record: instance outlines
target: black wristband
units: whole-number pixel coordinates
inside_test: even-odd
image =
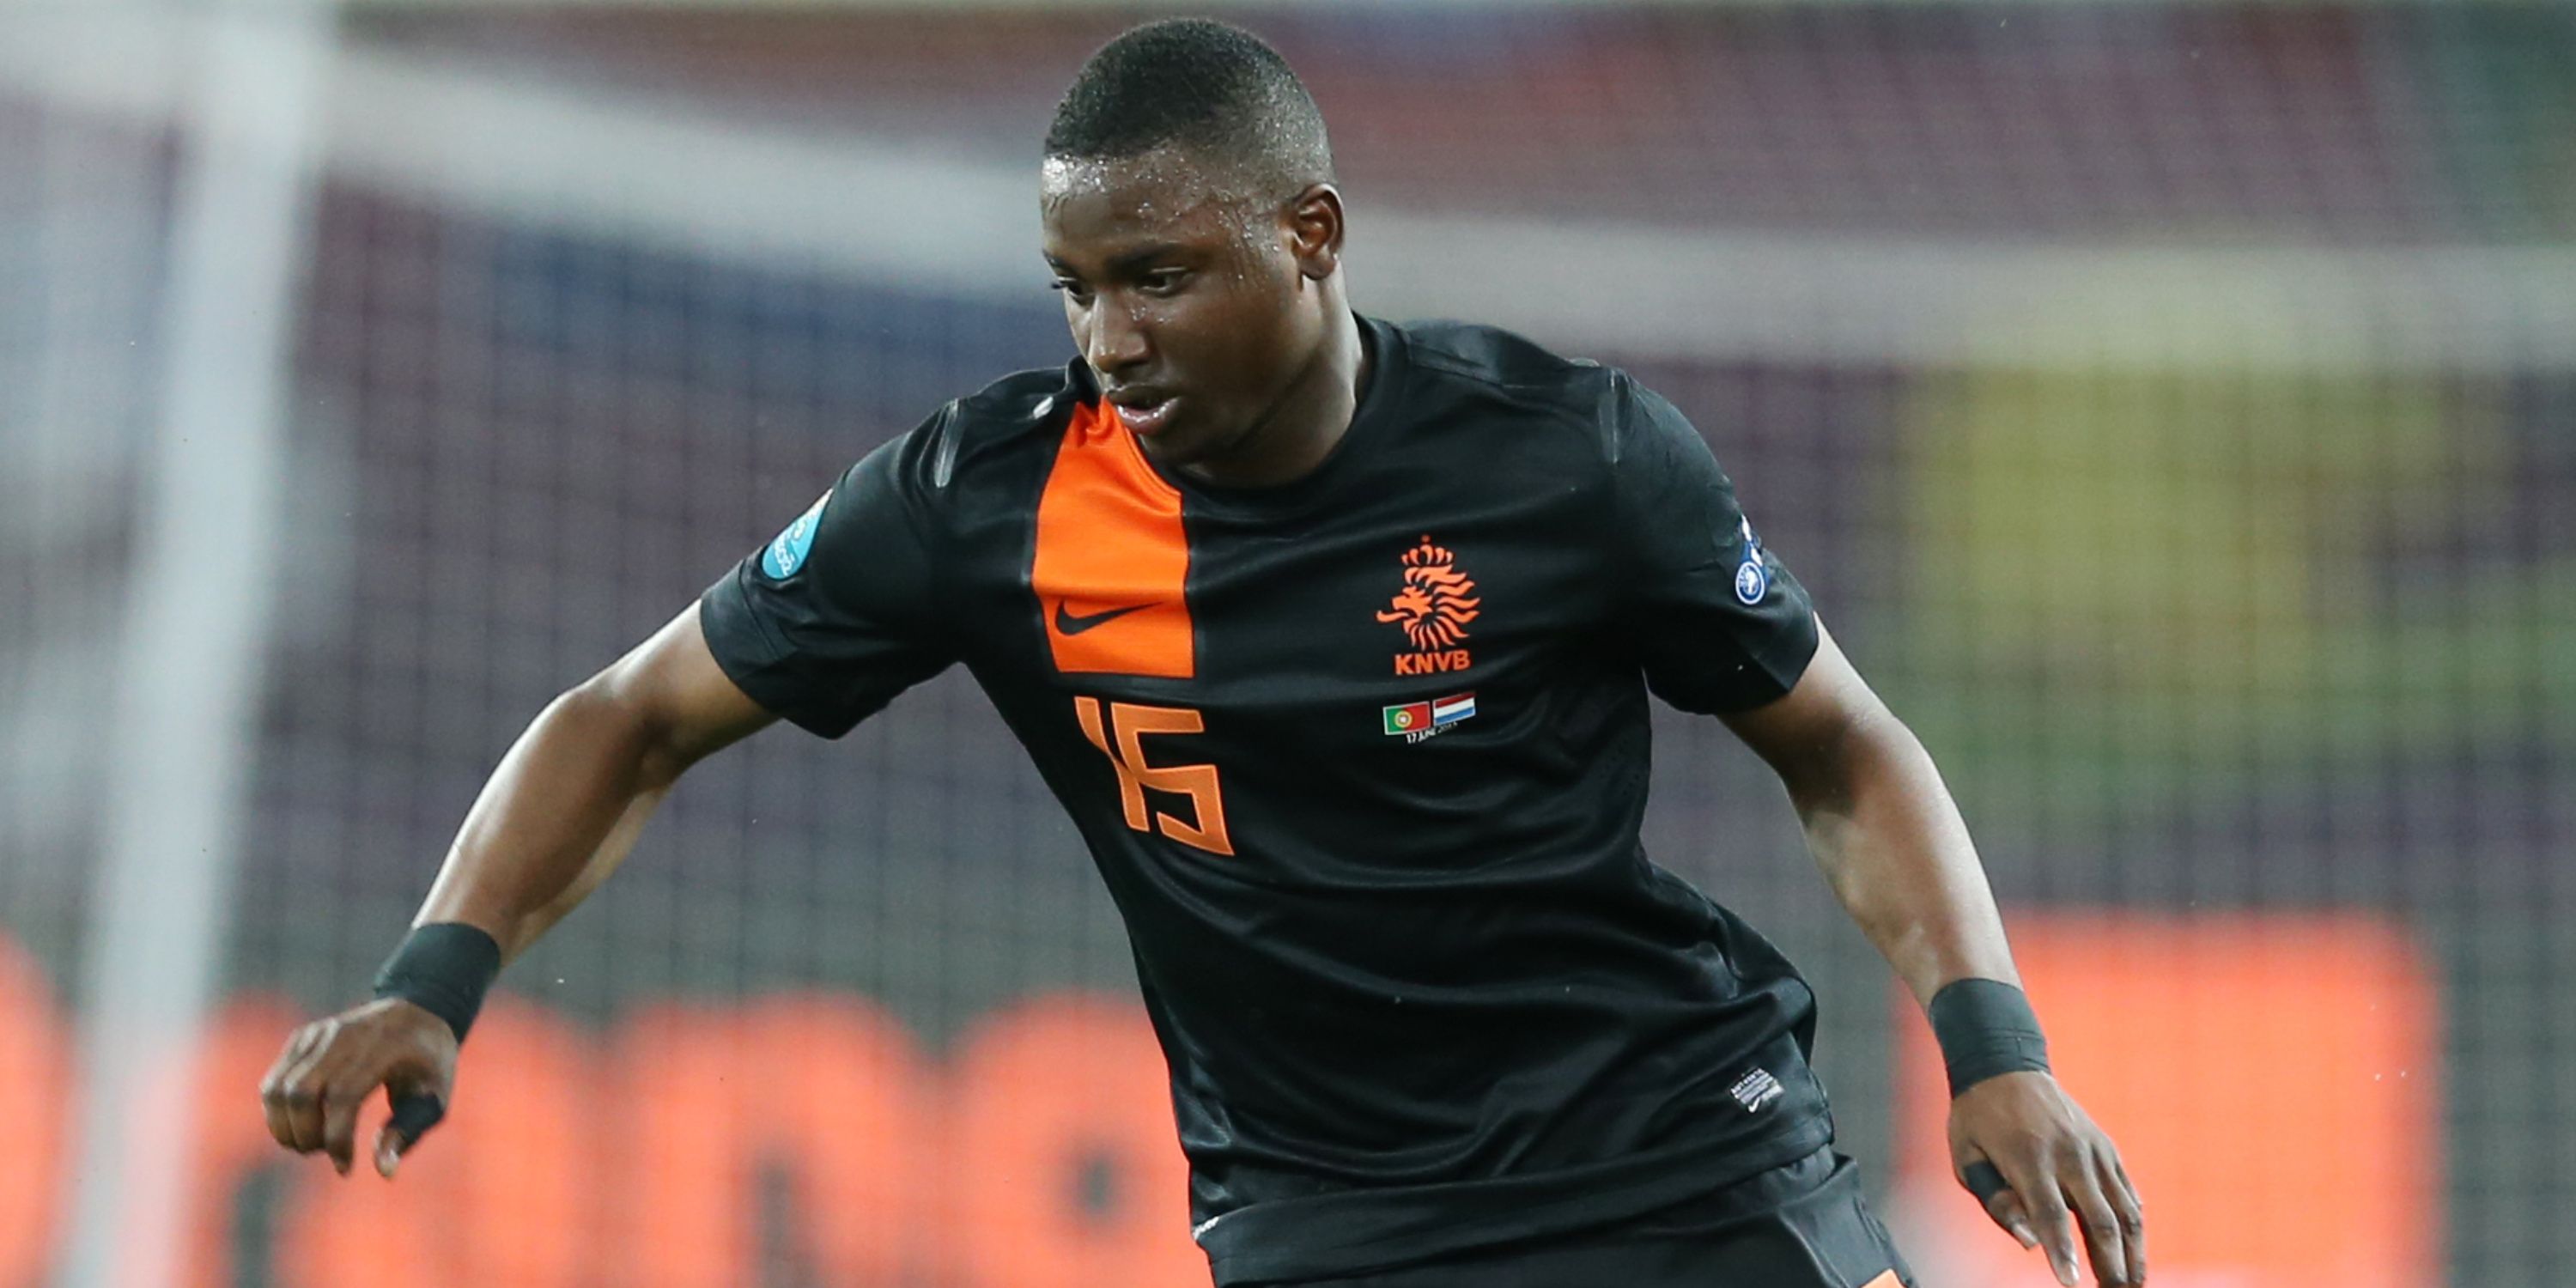
[[[484,930],[467,924],[442,922],[416,926],[380,970],[373,983],[376,998],[400,997],[424,1008],[448,1023],[461,1044],[501,966],[502,952],[496,940]]]
[[[1990,978],[1966,978],[1946,985],[1932,997],[1928,1010],[1935,1036],[1943,1054],[1950,1088],[1954,1097],[1978,1082],[2010,1072],[2049,1072],[2045,1037],[2022,989]]]

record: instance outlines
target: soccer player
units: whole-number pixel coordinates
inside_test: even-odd
[[[780,718],[831,738],[946,666],[968,666],[1075,821],[1129,926],[1144,1003],[1167,1055],[1195,1225],[1217,1283],[1400,1288],[1886,1288],[1915,1281],[1862,1199],[1808,1062],[1815,1000],[1793,967],[1743,921],[1646,859],[1639,842],[1648,764],[1648,695],[1721,719],[1780,773],[1833,890],[1926,1008],[1948,1064],[1955,1167],[1995,1221],[2076,1284],[2080,1243],[2103,1285],[2144,1281],[2139,1205],[2112,1145],[2053,1079],[1977,857],[1933,764],[1846,661],[1682,414],[1624,374],[1476,325],[1399,326],[1353,314],[1340,264],[1346,219],[1318,109],[1279,55],[1234,26],[1182,20],[1132,29],[1086,64],[1053,118],[1040,175],[1045,251],[1079,354],[1064,369],[1010,375],[864,457],[801,516],[640,647],[546,708],[496,769],[370,1002],[296,1031],[262,1087],[274,1138],[351,1169],[358,1104],[384,1086],[399,1108],[372,1150],[387,1177],[447,1096],[460,1043],[494,974],[613,872],[656,803],[691,763]]]

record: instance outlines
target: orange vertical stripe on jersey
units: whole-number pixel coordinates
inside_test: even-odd
[[[1194,630],[1184,592],[1189,560],[1180,493],[1152,471],[1129,432],[1096,402],[1074,412],[1039,502],[1032,582],[1054,661],[1060,672],[1111,673],[1187,679],[1195,674]]]

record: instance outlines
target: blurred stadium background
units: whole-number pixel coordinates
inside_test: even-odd
[[[467,1056],[456,1118],[388,1188],[268,1148],[253,1086],[291,1022],[360,998],[489,766],[546,699],[625,649],[804,507],[840,466],[950,397],[1070,352],[1034,250],[1033,152],[1056,93],[1093,47],[1152,7],[1023,3],[65,3],[0,7],[0,1156],[0,1285],[960,1286],[1099,1288],[1203,1283],[1122,933],[1069,826],[961,674],[927,685],[838,745],[774,731],[696,771],[615,883],[514,969]],[[1370,313],[1488,319],[1639,372],[1695,418],[1854,656],[1934,749],[1975,827],[2074,1087],[2132,1152],[2166,1285],[2553,1288],[2576,1258],[2576,411],[2576,9],[2537,3],[1216,4],[1282,46],[1328,113],[1352,206],[1354,299]],[[1839,1123],[1935,1285],[2043,1283],[1948,1187],[1919,1025],[1810,869],[1778,788],[1713,722],[1663,724],[1651,851],[1772,933],[1817,982]]]

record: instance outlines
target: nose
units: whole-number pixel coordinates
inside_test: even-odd
[[[1095,302],[1089,313],[1083,347],[1086,359],[1096,372],[1107,375],[1136,370],[1151,357],[1152,347],[1145,327],[1130,304],[1105,295]]]

